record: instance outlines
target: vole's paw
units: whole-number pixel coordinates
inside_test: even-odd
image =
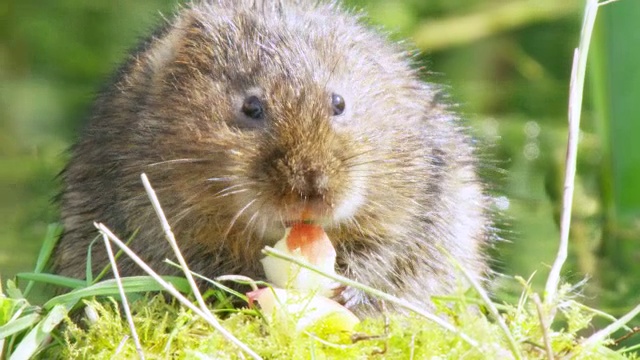
[[[365,293],[360,290],[344,285],[340,285],[334,289],[334,295],[331,299],[350,309],[358,307],[364,303],[368,303],[369,300]]]

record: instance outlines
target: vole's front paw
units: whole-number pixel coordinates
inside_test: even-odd
[[[340,285],[334,289],[334,294],[331,299],[350,309],[354,308],[368,301],[366,295],[360,290],[344,285]]]

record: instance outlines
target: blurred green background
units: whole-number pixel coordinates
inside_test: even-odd
[[[565,146],[568,87],[573,50],[578,41],[583,2],[576,0],[455,0],[351,1],[347,3],[368,11],[371,23],[385,28],[393,39],[408,39],[422,51],[421,60],[429,72],[428,80],[446,85],[483,148],[482,155],[486,160],[483,172],[494,189],[497,206],[505,211],[499,222],[507,241],[495,246],[496,268],[504,274],[528,277],[537,270],[534,283],[540,289],[556,253]],[[1,0],[0,5],[0,200],[0,274],[4,279],[31,269],[48,223],[56,221],[58,212],[51,201],[58,189],[56,175],[65,163],[65,151],[82,125],[94,94],[126,56],[126,51],[176,7],[173,0],[130,1],[38,0]],[[568,280],[575,283],[589,275],[585,301],[618,316],[640,300],[640,143],[636,137],[640,135],[640,32],[633,20],[640,19],[640,1],[622,0],[604,8],[599,16],[589,69],[585,111],[583,118],[571,244],[570,262],[565,271]],[[520,290],[512,282],[498,279],[497,293],[505,297],[517,295]]]

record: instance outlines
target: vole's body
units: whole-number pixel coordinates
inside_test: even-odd
[[[341,10],[336,4],[318,4],[314,1],[251,1],[219,0],[191,5],[181,10],[171,23],[149,40],[133,55],[112,84],[98,97],[89,125],[72,151],[72,158],[63,175],[65,185],[61,200],[65,232],[55,252],[55,270],[62,274],[84,278],[88,246],[97,234],[92,222],[103,222],[124,240],[135,233],[131,247],[154,268],[164,273],[176,272],[162,261],[173,257],[138,177],[145,172],[155,188],[183,252],[193,270],[211,278],[225,274],[241,274],[262,279],[261,248],[278,240],[287,224],[307,218],[323,224],[338,253],[338,273],[409,300],[428,305],[430,295],[449,292],[458,285],[455,268],[443,250],[481,279],[488,271],[480,250],[490,235],[482,186],[476,177],[473,151],[468,137],[458,128],[456,116],[436,101],[436,88],[420,81],[405,52],[359,23],[356,17]],[[363,313],[374,309],[368,297],[350,288],[342,294],[347,305]],[[96,245],[91,255],[95,272],[107,263],[103,246]],[[131,261],[119,260],[120,272],[126,275],[141,273]]]

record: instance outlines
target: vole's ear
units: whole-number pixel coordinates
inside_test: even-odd
[[[142,56],[148,63],[149,69],[152,74],[158,74],[169,64],[175,60],[179,49],[184,46],[186,39],[186,35],[193,23],[197,20],[189,14],[189,10],[185,9],[182,14],[174,19],[162,29],[154,40],[154,45],[145,52]]]
[[[193,22],[193,16],[188,16],[188,10],[185,9],[182,15],[169,20],[166,24],[139,44],[130,57],[120,69],[116,87],[122,91],[129,89],[152,89],[156,87],[161,79],[164,71],[171,62],[175,61],[178,50],[184,43],[189,24]]]

